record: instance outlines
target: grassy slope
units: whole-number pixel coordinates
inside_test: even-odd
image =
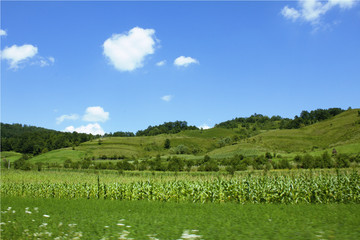
[[[311,152],[313,154],[319,154],[326,150],[330,152],[333,148],[336,148],[338,152],[347,153],[360,153],[360,124],[357,123],[360,119],[358,115],[358,109],[354,109],[345,112],[331,119],[298,129],[294,129],[272,130],[264,132],[258,135],[243,141],[238,144],[215,150],[209,153],[210,156],[219,157],[225,157],[234,154],[254,155],[268,151],[280,153],[283,155],[293,155],[297,153]]]
[[[355,153],[356,149],[358,153],[360,148],[358,148],[360,141],[360,124],[356,121],[360,120],[357,110],[350,110],[352,111],[347,111],[331,119],[299,129],[287,130],[278,130],[267,132],[253,138],[262,146],[271,149],[291,152],[304,151],[310,151],[318,149],[325,149],[347,145],[347,152]],[[350,143],[352,147],[349,146]]]
[[[112,137],[102,138],[100,146],[98,140],[95,140],[84,143],[74,149],[69,148],[52,151],[35,157],[30,160],[31,162],[48,161],[63,163],[66,159],[79,160],[86,156],[98,158],[103,155],[110,156],[116,155],[118,156],[123,155],[128,158],[141,158],[155,156],[159,154],[165,157],[170,155],[170,151],[163,148],[166,137],[171,140],[171,147],[175,147],[181,144],[185,145],[192,149],[196,148],[201,150],[203,154],[216,148],[216,143],[220,138],[234,135],[234,131],[230,130],[217,128],[202,131],[196,130],[187,131],[177,134],[164,134],[150,137],[146,136],[142,137]],[[188,155],[187,158],[197,158],[193,155]]]
[[[11,160],[9,161],[12,162],[18,160],[20,157],[21,159],[22,154],[20,153],[15,152],[11,151],[2,151],[4,152],[0,152],[1,156],[1,159]]]
[[[251,138],[240,141],[235,144],[220,148],[217,148],[217,143],[219,139],[236,135],[236,130],[216,128],[202,131],[198,130],[185,131],[177,134],[164,134],[156,136],[146,137],[111,137],[102,139],[101,145],[99,145],[97,140],[84,143],[79,146],[74,150],[70,148],[52,151],[33,158],[31,162],[44,161],[52,161],[63,163],[66,159],[79,160],[86,156],[98,158],[102,155],[112,156],[113,155],[123,155],[129,158],[141,158],[155,156],[159,154],[165,157],[171,155],[169,150],[164,149],[163,145],[166,138],[170,139],[172,148],[182,144],[187,146],[191,149],[197,148],[201,151],[197,156],[191,155],[181,155],[185,158],[202,158],[206,153],[212,157],[217,158],[229,157],[235,154],[240,154],[251,156],[262,154],[268,151],[280,153],[284,156],[292,156],[298,153],[309,152],[313,154],[320,154],[325,150],[331,151],[335,147],[338,152],[347,153],[360,153],[360,129],[358,109],[354,109],[345,112],[331,119],[298,129],[280,130],[269,130]]]

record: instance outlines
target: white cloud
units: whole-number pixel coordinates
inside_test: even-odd
[[[163,60],[158,62],[155,64],[158,66],[164,66],[166,64],[166,60]]]
[[[161,100],[168,102],[172,100],[173,96],[171,95],[166,95],[160,98],[163,99]]]
[[[79,115],[75,114],[70,114],[72,115],[63,115],[57,118],[56,119],[56,123],[59,124],[63,122],[65,120],[75,120],[79,119]]]
[[[201,129],[201,128],[205,130],[206,129],[210,129],[211,127],[206,124],[203,124],[198,127],[199,128]]]
[[[179,66],[187,67],[188,65],[193,64],[197,64],[199,63],[198,60],[194,59],[195,58],[181,56],[177,58],[174,61],[174,65]]]
[[[84,121],[93,122],[104,122],[108,120],[109,118],[109,112],[105,112],[103,108],[99,106],[96,106],[92,107],[88,107],[84,116],[83,115],[83,119]]]
[[[29,44],[27,44],[20,46],[14,45],[10,47],[6,47],[1,53],[1,58],[6,60],[10,63],[10,68],[15,69],[17,69],[20,63],[35,56],[38,52],[38,48],[34,46]]]
[[[91,123],[85,126],[81,126],[77,128],[73,127],[75,126],[70,126],[66,127],[64,131],[67,132],[73,132],[84,133],[96,135],[104,135],[105,133],[101,126],[97,123],[91,124]]]
[[[299,9],[291,8],[286,6],[282,9],[281,14],[286,18],[290,19],[294,21],[300,19],[306,22],[310,22],[311,24],[316,25],[320,23],[320,18],[324,15],[331,9],[337,6],[342,9],[348,9],[354,6],[357,0],[329,0],[325,1],[317,0],[308,0],[304,1],[298,0]]]
[[[48,57],[48,60],[52,63],[56,62],[55,61],[55,58],[53,57]]]
[[[1,29],[0,30],[0,36],[7,36],[7,32],[5,30]]]
[[[125,34],[114,34],[104,42],[103,47],[103,54],[109,59],[111,64],[119,71],[132,71],[143,66],[144,61],[146,56],[155,53],[155,29],[144,29],[139,27],[135,27]]]
[[[48,57],[46,58],[39,56],[35,58],[34,61],[32,61],[31,65],[37,65],[41,67],[44,67],[49,66],[54,64],[55,60],[53,57]]]
[[[300,17],[300,13],[295,9],[294,8],[290,8],[287,6],[285,6],[282,10],[281,12],[284,17],[290,19],[294,21]]]

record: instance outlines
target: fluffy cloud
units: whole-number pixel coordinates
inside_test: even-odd
[[[143,66],[144,61],[146,56],[155,53],[155,29],[144,29],[139,27],[135,27],[127,33],[123,34],[114,34],[104,42],[103,47],[103,54],[109,59],[111,64],[119,71],[132,71]]]
[[[294,21],[300,17],[301,16],[299,12],[295,9],[294,8],[290,8],[287,6],[285,6],[282,10],[281,12],[284,17],[290,19]]]
[[[171,95],[166,95],[160,98],[163,99],[161,100],[168,102],[172,100],[173,96]]]
[[[198,127],[199,128],[202,129],[200,128],[205,129],[210,129],[211,127],[206,124],[203,124]]]
[[[324,15],[331,9],[335,7],[339,7],[342,9],[349,9],[355,5],[355,0],[326,0],[328,1],[313,0],[299,1],[299,9],[291,8],[286,6],[282,9],[281,13],[285,18],[290,19],[294,21],[300,19],[304,21],[309,22],[312,24],[318,24],[322,15]]]
[[[174,65],[179,66],[187,67],[188,65],[193,64],[197,64],[199,63],[198,60],[194,59],[195,58],[181,56],[177,58],[174,61]]]
[[[155,64],[158,66],[164,66],[166,64],[166,60],[163,60],[158,62]]]
[[[66,127],[64,131],[67,132],[74,132],[90,134],[97,135],[104,135],[105,133],[101,126],[97,123],[93,123],[95,124],[89,124],[85,126],[81,126],[77,128],[73,127],[75,126],[70,126]]]
[[[0,30],[0,36],[6,36],[7,34],[5,30],[1,29]]]
[[[29,44],[27,44],[20,46],[14,45],[10,47],[6,47],[1,53],[1,58],[6,60],[10,63],[10,68],[14,69],[18,68],[19,64],[27,59],[33,58],[38,52],[38,48],[34,46]]]
[[[56,123],[59,124],[63,122],[65,120],[75,120],[79,119],[79,115],[75,114],[70,114],[72,115],[63,115],[57,118],[56,119]]]
[[[105,112],[103,108],[99,106],[95,106],[93,107],[89,107],[87,108],[84,116],[83,115],[83,119],[84,121],[93,122],[104,122],[108,120],[109,118],[109,112]]]

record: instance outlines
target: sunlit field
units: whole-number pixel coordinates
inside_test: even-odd
[[[24,198],[20,197],[2,197],[1,212],[1,239],[360,239],[360,208],[355,204],[303,204],[289,205],[267,204],[243,204],[228,203],[224,204],[170,203],[142,201],[90,200],[84,199],[72,200]]]

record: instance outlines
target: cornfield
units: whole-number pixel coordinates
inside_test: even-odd
[[[360,203],[360,174],[356,171],[349,173],[339,173],[336,175],[319,175],[303,174],[295,176],[273,176],[269,175],[261,176],[249,176],[239,179],[216,179],[199,181],[177,180],[173,180],[165,182],[159,182],[150,180],[146,181],[139,181],[127,183],[116,182],[112,183],[102,183],[98,177],[98,183],[25,183],[5,182],[1,184],[1,194],[4,196],[14,196],[44,198],[75,199],[100,199],[123,200],[172,201],[177,202],[219,202],[256,203],[284,203],[288,204],[301,203]]]

